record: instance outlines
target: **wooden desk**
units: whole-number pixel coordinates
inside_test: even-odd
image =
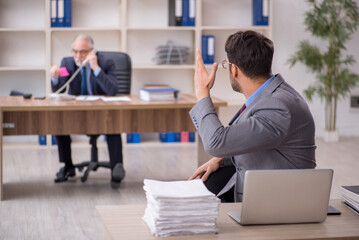
[[[55,101],[48,99],[41,100],[29,99],[27,100],[22,97],[0,97],[0,123],[2,127],[0,129],[0,188],[1,200],[3,200],[3,150],[2,139],[3,135],[38,135],[53,134],[57,135],[72,134],[106,134],[140,132],[165,132],[196,131],[188,113],[196,102],[195,96],[188,94],[182,94],[180,100],[168,101],[154,101],[150,102],[142,101],[136,96],[131,96],[131,102],[105,102],[101,100],[95,101]],[[226,106],[226,102],[213,98],[216,109],[220,106]],[[201,159],[204,152],[199,139],[198,155],[198,159]]]
[[[226,214],[230,211],[240,211],[241,203],[226,203],[220,205],[219,217],[217,220],[217,225],[219,230],[218,234],[193,235],[189,236],[178,236],[163,238],[153,236],[150,231],[145,222],[141,219],[144,213],[145,206],[141,205],[96,206],[96,210],[104,226],[105,237],[109,239],[139,239],[143,240],[158,239],[178,240],[203,239],[209,240],[212,239],[235,239],[248,240],[253,239],[257,240],[276,239],[347,239],[359,239],[359,215],[353,212],[340,200],[331,200],[330,204],[342,212],[342,214],[337,216],[328,216],[324,223],[306,224],[267,225],[241,226]]]

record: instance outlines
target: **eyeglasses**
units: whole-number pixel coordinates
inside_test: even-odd
[[[74,54],[78,54],[78,52],[81,56],[82,55],[86,54],[91,51],[90,49],[86,50],[78,50],[72,49],[72,53]]]
[[[229,66],[233,63],[228,62],[225,58],[222,62],[222,67],[225,69],[229,68],[227,67]]]

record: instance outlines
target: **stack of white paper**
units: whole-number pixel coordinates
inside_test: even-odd
[[[340,189],[341,194],[342,192],[342,198],[345,204],[346,204],[350,207],[357,213],[359,214],[359,185],[354,185],[350,186],[342,186]]]
[[[215,221],[218,216],[218,211],[220,200],[206,188],[201,180],[185,181],[177,181],[167,182],[144,179],[144,188],[146,193],[147,201],[147,207],[143,219],[147,224],[153,234],[157,236],[185,235],[192,234],[217,233]]]

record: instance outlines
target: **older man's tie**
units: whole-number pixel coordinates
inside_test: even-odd
[[[81,70],[81,95],[88,95],[87,84],[86,69],[86,67],[83,67]]]

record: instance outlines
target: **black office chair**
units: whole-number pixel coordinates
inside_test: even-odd
[[[118,87],[118,94],[130,94],[131,82],[132,69],[131,60],[129,56],[125,53],[119,52],[108,52],[100,51],[97,53],[104,56],[105,58],[113,60],[115,65],[115,74],[117,79]],[[89,135],[90,139],[89,142],[91,146],[91,160],[83,162],[79,164],[75,164],[74,167],[81,171],[86,167],[87,167],[81,179],[82,183],[86,181],[90,171],[96,171],[99,167],[110,168],[110,162],[99,161],[98,158],[97,140],[100,135]]]

